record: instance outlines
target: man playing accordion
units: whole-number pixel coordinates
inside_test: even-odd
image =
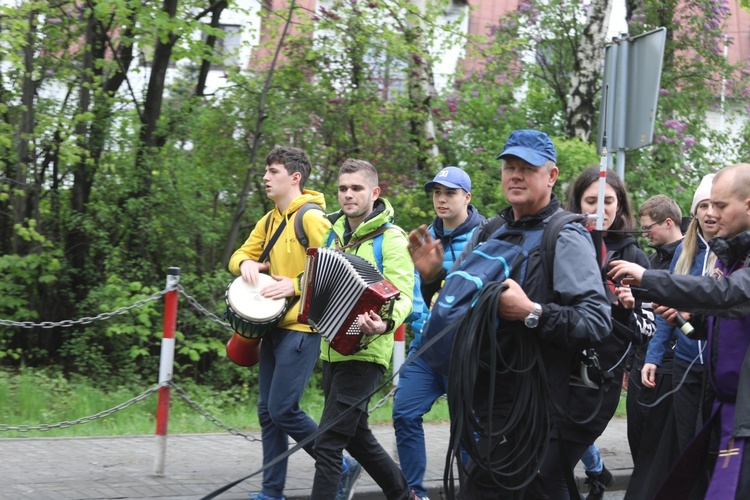
[[[319,435],[315,442],[316,471],[311,496],[313,500],[348,499],[352,497],[354,485],[361,470],[360,463],[380,487],[388,500],[404,500],[409,498],[409,486],[400,469],[374,437],[368,425],[368,405],[370,395],[389,366],[394,344],[393,332],[411,312],[414,277],[414,266],[407,248],[408,241],[405,231],[392,224],[394,212],[389,202],[379,197],[378,174],[371,164],[363,160],[347,159],[340,169],[338,181],[338,198],[341,209],[334,217],[333,226],[324,241],[327,245],[361,257],[382,269],[383,276],[401,292],[394,305],[390,319],[383,318],[374,310],[357,316],[357,324],[363,336],[375,336],[365,348],[346,356],[338,352],[325,340],[321,340],[321,357],[323,361],[323,381],[325,404],[320,423],[321,430],[333,422],[331,428]],[[345,447],[354,459],[346,458],[342,471],[342,454]],[[376,252],[382,252],[382,262],[377,262]],[[339,419],[339,415],[349,412],[345,418]]]

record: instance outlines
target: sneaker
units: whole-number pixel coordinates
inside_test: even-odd
[[[602,471],[599,473],[595,473],[586,471],[587,478],[584,482],[589,485],[589,493],[586,497],[586,500],[599,500],[603,498],[604,491],[613,484],[613,477],[611,473],[604,465]]]
[[[426,496],[420,496],[416,491],[412,490],[411,489],[412,498],[409,500],[428,500],[430,499]]]
[[[346,471],[342,475],[340,484],[336,500],[351,500],[353,496],[355,484],[362,471],[362,467],[352,456],[345,455],[344,459],[347,465]]]
[[[265,494],[261,492],[259,493],[250,493],[249,496],[249,500],[286,500],[286,497],[278,497],[265,495]]]

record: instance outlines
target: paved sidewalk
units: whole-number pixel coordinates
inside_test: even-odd
[[[0,438],[0,500],[31,499],[142,499],[197,500],[217,489],[260,468],[262,460],[261,444],[228,434],[168,435],[164,477],[154,476],[157,441],[154,436],[99,437],[77,438]],[[605,463],[616,477],[614,489],[624,489],[630,476],[632,462],[627,444],[625,418],[615,418],[597,443],[602,451]],[[432,500],[441,499],[443,470],[449,433],[449,424],[426,424],[428,463],[426,482]],[[301,450],[290,457],[288,472],[286,495],[289,499],[304,499],[308,497],[314,472],[314,461]],[[261,476],[254,476],[217,497],[223,500],[246,499],[248,492],[259,491]],[[384,498],[373,481],[364,471],[356,487],[355,498],[359,500]],[[396,458],[395,441],[392,427],[383,425],[372,427],[380,443]],[[584,474],[579,464],[576,474],[582,489]]]

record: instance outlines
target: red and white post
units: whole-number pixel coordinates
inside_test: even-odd
[[[170,387],[168,383],[172,381],[175,340],[174,336],[176,325],[178,298],[177,284],[179,284],[180,268],[171,266],[167,271],[167,276],[165,300],[163,323],[163,333],[160,360],[158,398],[156,420],[156,434],[157,448],[155,458],[155,475],[163,477],[166,452],[166,443],[170,402]]]
[[[406,350],[405,345],[405,325],[401,324],[394,332],[393,370],[393,374],[399,371],[405,360],[405,354]],[[400,375],[396,375],[393,379],[393,385],[397,386]]]

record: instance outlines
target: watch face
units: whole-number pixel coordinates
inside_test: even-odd
[[[535,328],[538,324],[538,319],[536,316],[530,315],[524,319],[525,326],[529,328]]]

